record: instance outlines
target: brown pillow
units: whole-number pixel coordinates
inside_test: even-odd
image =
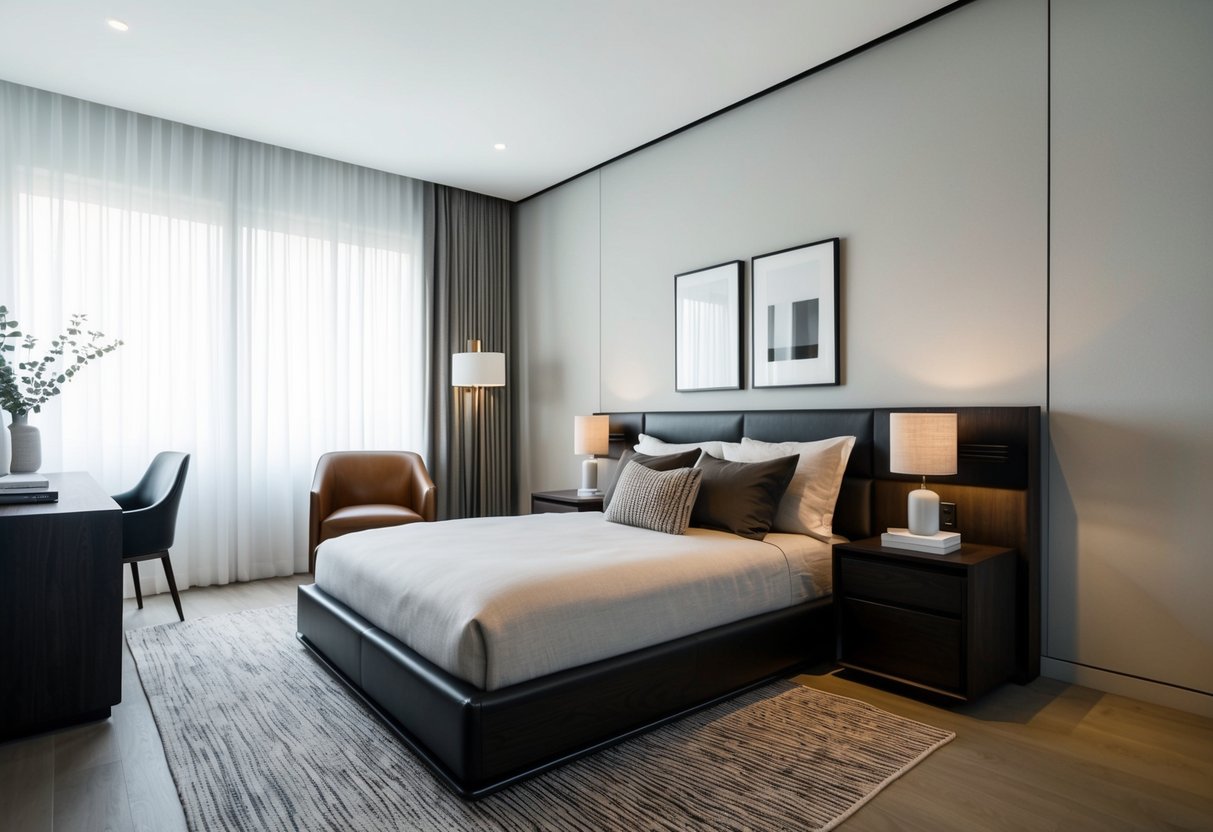
[[[627,448],[623,454],[618,464],[612,481],[605,491],[603,501],[604,511],[609,506],[616,487],[624,469],[629,461],[635,461],[653,470],[662,471],[693,467],[701,452],[698,448],[674,454],[658,455],[651,455],[639,453]]]
[[[691,526],[724,530],[749,539],[762,540],[771,528],[781,500],[794,474],[799,456],[795,455],[767,461],[749,463],[724,461],[705,453],[696,465],[703,470],[703,479],[691,517]]]
[[[644,528],[673,535],[682,535],[686,530],[702,477],[702,470],[687,467],[663,471],[657,471],[633,461],[624,466],[618,480],[616,499],[606,510],[604,517],[607,521]]]

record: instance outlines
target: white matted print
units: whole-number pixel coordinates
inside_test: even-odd
[[[675,275],[675,389],[680,392],[737,389],[742,388],[742,310],[743,264],[740,260]]]
[[[752,387],[839,385],[839,237],[754,257],[751,266],[752,292]]]

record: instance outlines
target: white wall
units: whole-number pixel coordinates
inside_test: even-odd
[[[520,426],[519,473],[520,510],[528,511],[531,491],[570,488],[579,486],[581,458],[572,456],[572,417],[601,410],[600,382],[599,211],[599,175],[595,172],[517,208],[514,219],[513,263],[517,338],[518,422]]]
[[[1046,83],[1045,0],[1022,2],[978,4],[518,206],[516,217],[516,274],[527,342],[521,346],[524,382],[536,390],[520,420],[526,437],[520,481],[524,495],[535,489],[576,486],[576,460],[570,453],[572,415],[594,410],[836,407],[852,405],[1043,404],[1045,396],[1045,173],[1046,113],[1040,94]],[[673,274],[727,260],[751,256],[831,236],[842,236],[842,386],[676,394],[673,379]]]
[[[1208,521],[1213,502],[1213,4],[1203,0],[1167,0],[1163,2],[1054,0],[1052,24],[1052,255],[1050,543],[1053,554],[1048,574],[1046,669],[1055,675],[1135,693],[1107,670],[1213,693],[1213,540]]]
[[[1043,404],[1045,393],[1045,194],[1046,111],[1038,94],[1046,82],[1046,40],[1042,2],[977,4],[603,169],[602,173],[603,405],[607,410],[830,407],[854,405]],[[833,236],[843,237],[843,385],[835,388],[791,388],[712,393],[676,393],[673,378],[673,274]]]
[[[1125,691],[1195,710],[1213,707],[1213,697],[1165,685],[1213,691],[1207,534],[1195,528],[1209,499],[1210,297],[1210,256],[1209,115],[1208,11],[1213,4],[1167,0],[1166,5],[1053,0],[1052,298],[1049,293],[1049,4],[1043,0],[980,0],[886,44],[518,206],[516,278],[530,301],[531,340],[520,350],[527,382],[545,390],[521,417],[530,443],[522,455],[524,488],[573,487],[577,460],[569,453],[572,415],[591,410],[841,407],[876,405],[1046,405],[1051,372],[1056,438],[1046,554],[1046,665],[1053,674],[1111,689],[1134,673],[1156,680]],[[831,236],[843,237],[843,386],[693,394],[673,390],[673,274]],[[1136,326],[1123,336],[1111,328],[1132,311]],[[1104,669],[1075,676],[1086,662]]]

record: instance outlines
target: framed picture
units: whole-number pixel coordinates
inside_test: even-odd
[[[753,257],[751,268],[752,292],[752,386],[757,387],[839,385],[839,237]]]
[[[675,390],[681,392],[740,389],[742,385],[742,316],[743,262],[739,260],[675,275]]]

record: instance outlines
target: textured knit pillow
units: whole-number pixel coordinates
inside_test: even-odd
[[[616,467],[615,474],[605,491],[603,500],[604,508],[610,505],[619,477],[629,461],[634,461],[654,470],[666,471],[681,468],[689,468],[694,466],[701,452],[697,449],[693,449],[679,453],[655,456],[635,452],[629,449],[625,449],[621,458]]]
[[[795,471],[797,460],[795,456],[755,463],[725,461],[704,453],[696,465],[703,470],[703,480],[691,517],[691,524],[697,527],[720,529],[751,539],[762,540],[770,529],[780,501]]]
[[[605,513],[605,519],[612,522],[645,528],[669,534],[679,535],[684,533],[689,523],[691,511],[699,491],[702,473],[699,468],[682,468],[666,471],[657,471],[636,462],[629,462],[622,470],[615,487],[613,499]]]
[[[844,472],[855,441],[854,436],[843,436],[812,442],[793,442],[771,443],[743,438],[739,453],[727,454],[725,458],[748,462],[756,462],[798,454],[799,458],[794,475],[778,507],[772,527],[775,531],[810,535],[827,543],[831,540],[833,515]]]

